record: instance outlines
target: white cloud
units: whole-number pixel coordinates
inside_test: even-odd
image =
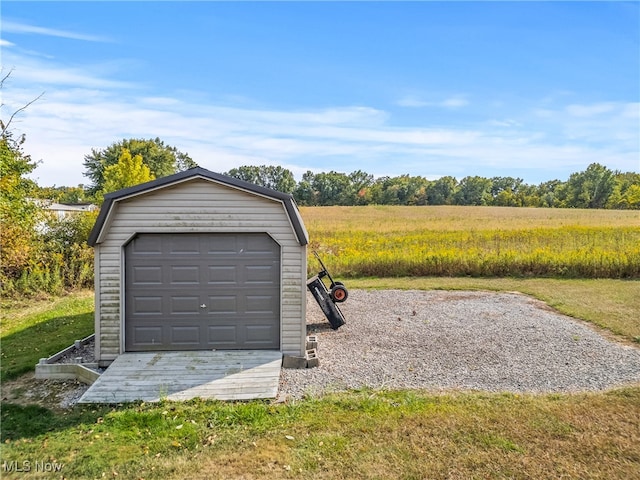
[[[610,112],[616,109],[616,104],[612,102],[603,102],[589,105],[583,105],[575,104],[567,106],[566,111],[571,115],[577,117],[591,117],[599,115]]]
[[[413,108],[419,108],[426,107],[431,105],[431,103],[424,100],[418,97],[411,95],[407,95],[398,100],[396,103],[399,106]]]
[[[110,40],[105,37],[89,34],[80,33],[63,30],[41,27],[33,25],[10,21],[5,19],[2,23],[2,28],[5,33],[27,34],[31,34],[56,37],[82,41],[97,42],[109,42]]]
[[[515,120],[507,118],[508,119],[499,120],[495,119],[488,122],[488,124],[492,126],[503,127],[513,128],[514,127],[521,127],[522,125],[521,123]]]
[[[146,104],[150,106],[158,106],[163,107],[179,105],[180,101],[174,98],[168,97],[163,97],[159,96],[157,97],[143,97],[139,100],[141,104]]]
[[[407,95],[400,98],[396,103],[398,106],[410,108],[420,108],[433,107],[455,109],[469,105],[469,101],[462,95],[456,95],[437,101],[430,101],[416,95]]]
[[[632,102],[624,104],[624,109],[622,113],[623,116],[631,119],[635,119],[636,121],[640,121],[640,102]]]
[[[44,89],[54,91],[61,87],[72,88],[104,89],[135,88],[134,84],[109,78],[118,72],[127,68],[128,62],[107,62],[78,66],[62,66],[52,60],[16,54],[7,50],[3,55],[3,65],[11,66],[12,71],[11,78],[11,83],[26,88],[32,87],[40,90]]]
[[[591,145],[606,144],[616,144],[620,147],[634,148],[637,150],[640,140],[640,108],[638,102],[600,102],[600,103],[577,105],[570,105],[563,109],[548,112],[546,121],[555,127],[556,132],[568,139]]]
[[[440,105],[443,107],[450,108],[458,108],[466,106],[470,103],[468,101],[466,98],[459,96],[456,96],[443,100]]]

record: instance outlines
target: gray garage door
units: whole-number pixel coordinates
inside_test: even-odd
[[[126,246],[125,255],[126,275],[125,282],[125,350],[130,351],[228,349],[280,349],[280,248],[268,234],[139,234]]]

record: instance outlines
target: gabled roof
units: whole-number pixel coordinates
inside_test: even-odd
[[[296,204],[292,195],[263,187],[231,177],[197,167],[135,186],[116,191],[106,195],[98,217],[88,239],[89,246],[95,246],[114,206],[118,201],[150,192],[196,178],[200,178],[282,202],[293,227],[297,238],[300,245],[306,245],[308,241],[308,235]]]

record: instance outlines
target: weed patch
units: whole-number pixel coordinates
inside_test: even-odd
[[[466,207],[308,207],[301,210],[311,237],[310,249],[319,251],[334,275],[348,277],[468,276],[499,277],[507,276],[581,278],[640,278],[640,221],[634,212],[582,211],[563,211],[551,209],[534,209]],[[309,258],[309,274],[313,273],[317,265]]]

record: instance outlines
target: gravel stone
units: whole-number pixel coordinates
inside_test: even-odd
[[[352,290],[346,302],[339,305],[348,323],[333,331],[312,296],[307,294],[307,332],[318,337],[319,367],[301,370],[282,369],[279,398],[302,398],[307,395],[317,396],[326,393],[366,387],[378,389],[476,390],[494,392],[538,393],[596,391],[623,385],[640,383],[640,349],[607,339],[586,323],[558,313],[542,302],[518,293],[442,291],[404,291],[396,290],[374,291]]]
[[[81,344],[79,348],[74,346],[71,351],[62,356],[55,363],[63,364],[72,363],[76,363],[76,358],[82,358],[81,363],[95,363],[95,338],[91,338],[87,343]]]

